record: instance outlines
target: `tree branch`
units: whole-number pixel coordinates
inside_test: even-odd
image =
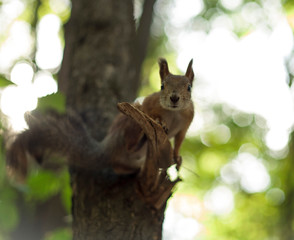
[[[151,205],[158,210],[166,203],[167,199],[171,196],[173,187],[180,179],[178,178],[172,182],[167,174],[167,169],[174,163],[173,156],[173,150],[166,134],[162,127],[150,117],[129,103],[119,103],[118,107],[120,111],[130,117],[139,124],[146,136],[147,137],[148,145],[147,155],[145,163],[138,177],[138,186],[137,190],[147,203]]]
[[[139,79],[140,75],[141,69],[142,64],[146,56],[149,41],[150,35],[150,30],[152,22],[153,12],[153,8],[156,1],[157,0],[144,0],[143,12],[141,16],[139,26],[136,33],[135,42],[135,53],[134,51],[135,56],[135,60],[138,78],[137,76],[136,80]],[[139,83],[138,80],[137,83]]]

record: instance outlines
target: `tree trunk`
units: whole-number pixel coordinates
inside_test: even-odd
[[[117,111],[116,104],[121,101],[132,101],[137,91],[138,83],[134,53],[135,26],[133,18],[133,1],[101,0],[72,0],[72,16],[65,29],[65,35],[66,45],[62,67],[60,74],[60,89],[65,93],[67,100],[67,107],[75,109],[82,117],[94,138],[98,140],[103,139],[110,124]],[[162,225],[164,214],[165,204],[157,210],[151,208],[136,191],[137,175],[118,176],[110,169],[101,169],[97,171],[87,170],[71,167],[71,182],[73,190],[72,202],[73,228],[73,239],[161,239]]]

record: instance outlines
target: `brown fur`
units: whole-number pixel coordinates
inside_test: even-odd
[[[137,104],[136,107],[138,108],[155,120],[162,124],[163,127],[167,129],[168,138],[175,138],[174,153],[175,161],[178,161],[180,148],[194,115],[194,107],[191,98],[191,88],[194,76],[191,60],[184,76],[174,75],[169,72],[167,63],[165,59],[160,59],[159,61],[161,82],[163,86],[161,91],[150,95],[145,98],[141,106]],[[113,146],[112,149],[119,149],[119,154],[115,157],[111,159],[115,170],[120,173],[127,173],[128,170],[134,171],[142,166],[144,162],[146,153],[146,144],[144,144],[144,136],[141,129],[139,127],[135,122],[124,115],[120,114],[115,120],[109,131],[107,146]],[[123,138],[121,145],[116,141],[113,139],[119,139]]]

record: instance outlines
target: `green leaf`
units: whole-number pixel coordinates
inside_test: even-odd
[[[7,202],[6,203],[1,201],[0,204],[0,222],[1,230],[8,231],[14,229],[18,222],[18,213],[16,208],[14,204]]]
[[[72,203],[72,189],[70,185],[70,176],[68,171],[67,170],[61,175],[62,189],[61,196],[62,202],[66,210],[69,214],[71,213]]]
[[[29,189],[28,197],[35,200],[45,201],[46,200],[50,197],[55,195],[60,191],[61,185],[59,179],[53,172],[42,170],[35,174],[32,174],[29,178],[27,182]]]
[[[47,110],[48,108],[57,110],[59,112],[65,112],[65,97],[62,93],[59,92],[43,97],[38,100],[38,109],[43,110]]]
[[[72,239],[72,231],[70,229],[64,228],[65,229],[60,229],[53,232],[49,234],[45,237],[45,240],[68,240]]]
[[[5,87],[11,85],[16,85],[14,83],[10,81],[2,75],[0,75],[0,88]]]
[[[287,0],[283,2],[283,6],[286,11],[287,15],[292,15],[294,12],[294,0]]]
[[[6,187],[1,189],[0,196],[0,232],[4,230],[4,232],[13,230],[17,224],[19,219],[18,212],[15,202],[16,196],[15,192],[10,188]]]

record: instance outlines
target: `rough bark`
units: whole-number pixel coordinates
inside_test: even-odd
[[[60,77],[61,90],[66,94],[68,107],[73,108],[81,114],[96,139],[102,139],[112,119],[116,112],[116,103],[120,101],[132,101],[135,97],[136,89],[131,84],[138,80],[134,79],[136,70],[133,61],[133,47],[135,33],[133,17],[133,10],[132,1],[98,0],[90,0],[86,2],[81,0],[74,0],[72,3],[72,14],[70,19],[65,28],[65,38],[66,44],[64,57]]]
[[[72,0],[72,16],[66,27],[65,32],[66,47],[60,77],[60,86],[67,98],[67,107],[73,109],[79,113],[85,122],[92,136],[97,140],[102,140],[116,112],[116,103],[122,101],[130,101],[134,99],[137,88],[136,69],[134,61],[134,50],[135,28],[133,18],[133,8],[132,1],[102,0],[90,0],[86,2],[82,0]],[[71,180],[73,191],[72,199],[73,203],[73,231],[74,239],[161,239],[162,224],[164,216],[165,202],[161,200],[160,205],[156,205],[156,209],[145,202],[142,194],[138,194],[138,175],[124,176],[119,176],[114,173],[111,168],[104,168],[97,171],[89,171],[76,167],[71,169]],[[163,198],[168,198],[169,194]]]

